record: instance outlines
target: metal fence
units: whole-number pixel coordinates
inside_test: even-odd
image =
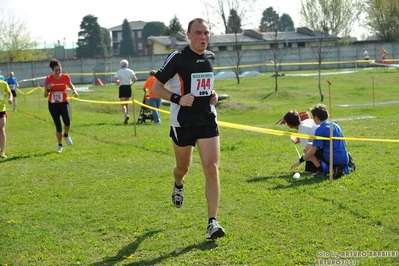
[[[135,71],[139,80],[144,80],[148,77],[150,69],[159,69],[162,65],[167,55],[147,55],[127,57],[114,56],[110,57],[88,58],[70,58],[64,55],[56,56],[61,62],[64,73],[70,74],[74,84],[94,84],[98,78],[105,84],[113,81],[113,76],[120,67],[120,61],[125,58],[130,62],[129,67]],[[363,49],[367,49],[371,60],[376,59],[380,59],[380,51],[383,46],[388,52],[387,60],[399,60],[394,58],[399,57],[399,43],[356,43],[349,45],[339,45],[330,47],[323,60],[322,65],[322,69],[340,68],[355,68],[364,66],[363,53]],[[0,68],[3,74],[13,71],[20,82],[21,87],[31,87],[44,84],[44,78],[52,72],[48,65],[48,60],[27,62],[0,63]],[[298,47],[296,48],[282,48],[278,50],[279,57],[277,61],[280,71],[309,70],[318,68],[315,53],[316,48],[308,47]],[[265,49],[263,50],[251,50],[241,51],[242,55],[240,69],[241,72],[247,71],[270,72],[274,72],[274,66],[270,61],[276,51],[272,49]],[[234,67],[234,53],[227,51],[216,52],[215,72],[230,70]]]

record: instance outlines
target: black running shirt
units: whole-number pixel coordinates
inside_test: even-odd
[[[168,83],[170,91],[182,96],[191,92],[195,95],[195,99],[191,107],[181,106],[177,104],[171,103],[170,108],[170,125],[173,127],[184,127],[201,126],[215,123],[217,114],[214,106],[210,104],[211,94],[213,90],[214,84],[213,64],[215,59],[214,53],[207,50],[200,56],[187,46],[181,51],[175,51],[169,54],[164,64],[154,76],[163,84]]]

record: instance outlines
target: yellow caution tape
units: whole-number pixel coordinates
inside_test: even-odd
[[[299,138],[315,139],[326,140],[331,140],[329,138],[323,137],[304,134],[290,132],[257,127],[239,124],[232,123],[228,122],[218,121],[218,124],[223,127],[254,132],[263,133],[281,136],[291,136]],[[151,106],[145,104],[134,99],[131,101],[113,101],[115,102],[106,101],[86,100],[74,97],[69,97],[69,99],[82,102],[100,104],[111,104],[115,105],[126,104],[133,104],[135,103],[144,107],[155,110],[165,114],[170,114],[170,112],[162,109],[158,109]],[[388,142],[399,143],[399,140],[389,139],[376,139],[366,138],[344,137],[332,137],[331,139],[340,140],[362,141],[373,142]],[[38,89],[44,90],[40,86],[24,94],[27,95],[32,93]]]

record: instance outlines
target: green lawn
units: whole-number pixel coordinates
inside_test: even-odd
[[[57,145],[54,126],[41,91],[26,87],[18,96],[18,112],[12,112],[12,106],[8,106],[6,159],[0,159],[0,265],[116,265],[324,265],[341,262],[345,265],[399,265],[399,211],[398,207],[399,179],[398,161],[399,147],[399,104],[378,104],[384,102],[399,101],[399,73],[395,70],[380,71],[359,69],[356,73],[341,75],[326,75],[321,77],[325,105],[332,103],[332,118],[337,120],[348,140],[348,148],[357,163],[358,170],[333,182],[302,173],[300,179],[293,179],[290,166],[298,157],[289,137],[220,126],[221,148],[221,198],[218,219],[226,231],[226,237],[213,241],[205,240],[207,217],[203,175],[197,149],[194,153],[193,163],[185,182],[185,201],[182,208],[176,209],[171,203],[173,156],[167,114],[161,114],[162,126],[150,124],[124,125],[115,86],[91,87],[92,91],[80,93],[79,99],[98,101],[91,103],[72,100],[72,125],[70,134],[74,142],[74,146],[65,146],[62,154],[55,153]],[[269,73],[261,77],[243,78],[238,86],[236,80],[215,80],[215,89],[220,94],[228,94],[230,98],[217,106],[219,121],[264,129],[291,132],[287,126],[275,125],[290,108],[305,111],[320,101],[316,76],[298,77],[279,77],[276,92],[274,80]],[[143,95],[141,84],[136,84],[134,90],[137,100],[141,101]],[[370,104],[345,108],[339,105],[366,103]],[[361,116],[373,117],[365,119],[341,119]],[[331,82],[331,99],[327,81]],[[140,108],[136,105],[136,120]],[[378,254],[372,251],[392,251]],[[305,170],[302,164],[299,171]]]

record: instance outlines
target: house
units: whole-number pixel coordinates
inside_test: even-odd
[[[147,22],[141,21],[132,21],[130,22],[129,23],[130,27],[132,30],[132,35],[135,45],[136,56],[137,55],[146,55],[147,53],[146,46],[142,38],[142,31]],[[122,39],[122,24],[108,29],[111,33],[112,39],[112,47],[113,55],[119,55],[120,43]]]
[[[211,35],[209,46],[209,49],[213,51],[228,51],[237,49],[244,50],[250,50],[269,49],[289,47],[307,47],[317,45],[317,39],[321,40],[324,45],[335,43],[341,39],[336,36],[327,34],[320,32],[315,32],[307,28],[303,27],[301,28],[297,28],[296,31],[274,32],[261,32],[252,29],[243,31],[242,33],[234,34]],[[147,47],[152,49],[153,54],[168,54],[174,50],[180,50],[189,43],[188,39],[185,34],[179,33],[174,36],[149,36],[147,42]]]
[[[184,33],[179,32],[171,36],[152,36],[148,37],[146,46],[147,46],[149,51],[150,49],[154,55],[157,54],[168,54],[173,51],[176,50],[180,50],[184,48],[188,43],[188,39]]]

